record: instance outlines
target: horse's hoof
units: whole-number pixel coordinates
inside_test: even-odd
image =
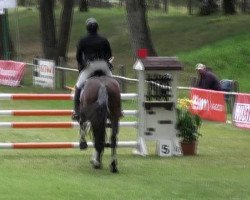
[[[91,160],[90,163],[91,163],[93,168],[96,169],[102,169],[102,164],[99,162],[95,160]]]
[[[111,167],[110,171],[113,173],[119,173],[119,171],[116,167],[114,168]]]
[[[102,169],[102,166],[100,165],[93,165],[93,168],[96,169]]]
[[[79,145],[80,150],[86,150],[88,147],[88,145],[86,141],[81,141]]]
[[[110,165],[110,171],[113,173],[118,173],[119,172],[117,168],[117,161],[112,161]]]

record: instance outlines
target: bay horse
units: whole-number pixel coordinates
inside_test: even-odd
[[[110,170],[114,173],[118,172],[117,165],[116,151],[117,143],[117,137],[119,129],[119,121],[122,115],[121,108],[121,104],[120,89],[118,81],[111,77],[103,75],[99,76],[94,76],[88,79],[85,83],[84,88],[81,94],[80,99],[80,126],[82,130],[86,128],[86,122],[89,121],[90,122],[93,134],[93,140],[95,151],[91,163],[95,169],[100,169],[102,166],[102,157],[104,150],[105,145],[111,147],[111,157]],[[106,135],[106,130],[107,120],[109,120],[111,130],[110,143],[109,145],[105,143]],[[85,139],[84,135],[81,135],[82,141]],[[81,147],[81,141],[80,144]]]

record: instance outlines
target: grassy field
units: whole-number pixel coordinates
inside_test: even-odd
[[[77,149],[53,150],[0,150],[0,157],[0,200],[24,200],[85,199],[140,199],[147,200],[160,199],[164,200],[169,199],[183,200],[218,199],[246,200],[250,199],[250,165],[249,152],[250,132],[236,128],[231,124],[224,124],[204,121],[201,130],[202,136],[199,141],[198,152],[197,156],[162,158],[155,155],[155,144],[150,142],[148,146],[150,155],[146,157],[135,156],[130,149],[118,149],[118,165],[120,173],[116,175],[111,174],[108,167],[110,156],[109,148],[104,152],[104,170],[95,170],[91,168],[89,161],[93,150],[81,151]],[[250,15],[225,16],[217,15],[207,17],[166,15],[159,12],[149,11],[149,22],[154,43],[159,55],[164,56],[177,56],[184,64],[184,69],[180,77],[180,85],[187,86],[190,81],[190,77],[195,76],[194,66],[198,61],[210,65],[220,78],[229,78],[238,80],[240,84],[240,90],[249,93],[250,89],[250,84],[248,80],[250,67]],[[115,65],[123,64],[127,66],[128,76],[135,77],[132,67],[134,61],[131,51],[124,10],[116,9],[93,9],[88,13],[81,13],[75,12],[72,30],[69,57],[70,64],[74,65],[74,53],[77,40],[84,32],[84,20],[92,15],[100,21],[101,31],[110,39],[115,58]],[[26,142],[65,141],[78,141],[78,129],[14,129],[2,128],[0,136],[0,142]],[[40,55],[39,22],[39,16],[36,9],[19,9],[20,42],[20,58],[29,63],[35,55]],[[72,102],[59,101],[0,101],[0,109],[72,109]],[[56,91],[31,87],[27,73],[23,86],[18,88],[0,86],[0,92],[10,92],[69,93],[69,91],[55,90]],[[69,117],[7,117],[1,116],[1,122],[14,121],[69,121]],[[134,140],[136,136],[136,130],[132,128],[122,128],[120,131],[119,140]],[[136,102],[130,101],[123,104],[123,109],[136,109]],[[10,16],[12,32],[15,36],[15,15]],[[70,85],[74,84],[75,75],[68,75],[67,80]],[[130,85],[130,89],[134,90],[135,86]],[[124,120],[134,120],[132,117]]]
[[[0,185],[1,199],[7,200],[20,199],[118,199],[249,199],[250,192],[249,187],[250,168],[249,153],[250,149],[249,144],[249,131],[239,130],[228,124],[219,124],[204,122],[201,131],[203,135],[199,140],[198,155],[194,157],[184,157],[160,158],[155,155],[155,148],[154,144],[149,144],[150,156],[145,158],[133,155],[131,149],[118,149],[118,160],[120,173],[116,175],[110,174],[108,166],[110,153],[108,149],[105,151],[104,160],[104,166],[103,170],[96,170],[92,169],[89,163],[91,155],[91,150],[84,151],[74,150],[1,150],[1,158],[0,169],[1,181]],[[46,130],[40,130],[34,129],[24,130],[2,129],[1,134],[1,141],[13,141],[17,142],[28,141],[77,141],[78,136],[76,129],[72,130],[54,130],[50,129]],[[135,130],[127,128],[121,129],[119,139],[123,140],[135,138]],[[32,117],[31,121],[40,119]],[[53,119],[45,118],[46,122]],[[55,120],[60,121],[60,117]]]

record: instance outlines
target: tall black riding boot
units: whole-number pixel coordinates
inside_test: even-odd
[[[72,117],[73,120],[79,121],[80,117],[80,99],[81,89],[79,89],[76,87],[75,87],[74,102],[74,111]]]

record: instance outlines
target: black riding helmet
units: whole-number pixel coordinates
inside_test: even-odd
[[[96,19],[94,18],[88,18],[86,21],[86,27],[88,32],[91,33],[96,33],[98,29],[98,24]]]

